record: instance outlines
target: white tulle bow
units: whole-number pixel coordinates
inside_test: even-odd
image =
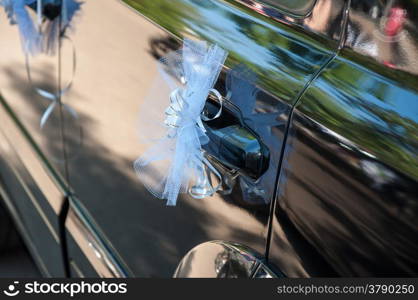
[[[80,9],[81,3],[76,0],[0,0],[0,4],[4,7],[11,24],[17,24],[20,34],[22,42],[22,47],[25,54],[36,55],[40,53],[53,54],[57,47],[57,41],[66,28],[70,26],[70,23],[76,12]],[[61,18],[57,18],[53,20],[48,20],[48,23],[45,25],[43,30],[41,30],[41,26],[45,19],[43,16],[43,4],[49,4],[47,3],[53,4],[57,3],[60,4],[61,10]],[[28,5],[34,6],[36,1],[36,7],[37,20],[35,23],[28,10]]]
[[[153,128],[140,128],[141,135],[146,137],[153,142],[150,148],[134,162],[134,168],[139,178],[147,189],[156,197],[167,200],[167,205],[176,205],[178,194],[188,192],[191,181],[196,178],[202,178],[205,166],[201,146],[208,142],[201,118],[201,114],[210,90],[212,89],[218,77],[227,55],[225,51],[216,45],[211,45],[203,41],[196,41],[185,39],[182,50],[170,53],[161,59],[159,70],[169,91],[164,98],[167,108],[159,113],[164,115],[164,131],[163,136],[156,137],[151,133],[158,132],[158,124]],[[150,116],[142,115],[142,124],[148,123]],[[151,103],[146,103],[151,107],[157,103],[159,99],[153,98]],[[161,85],[160,89],[165,89]]]

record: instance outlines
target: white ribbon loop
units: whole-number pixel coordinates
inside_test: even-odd
[[[208,96],[210,92],[220,96],[218,92],[213,89],[227,55],[225,51],[216,45],[209,45],[203,41],[193,41],[185,38],[182,50],[170,53],[160,60],[161,66],[159,70],[166,84],[171,91],[162,99],[151,99],[152,103],[146,103],[150,106],[161,100],[167,102],[168,97],[169,105],[162,113],[166,117],[163,121],[165,128],[164,134],[156,139],[150,138],[156,142],[140,157],[134,163],[135,170],[139,178],[147,189],[155,196],[161,199],[167,199],[167,205],[176,205],[178,194],[190,191],[191,178],[204,178],[206,160],[202,152],[202,144],[209,142],[202,123],[201,114]],[[144,114],[141,118],[143,123],[150,121],[145,108]],[[220,112],[213,117],[219,117]],[[139,129],[143,131],[147,129],[143,128]],[[146,136],[150,137],[149,131]]]
[[[76,52],[74,44],[70,38],[66,36],[62,38],[67,40],[71,43],[72,49],[72,62],[73,60],[72,69],[72,74],[70,80],[65,87],[56,93],[53,93],[40,88],[36,87],[32,79],[30,63],[30,56],[26,54],[25,57],[25,63],[28,80],[30,85],[34,90],[38,94],[44,98],[51,101],[50,105],[47,108],[43,114],[40,120],[40,127],[44,128],[45,124],[52,113],[57,104],[60,103],[65,110],[69,112],[74,119],[78,118],[76,111],[68,105],[61,102],[61,98],[67,91],[71,89],[75,75],[76,69]]]

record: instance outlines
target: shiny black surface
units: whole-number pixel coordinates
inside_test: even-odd
[[[222,241],[212,241],[198,245],[189,251],[180,262],[176,269],[173,277],[178,278],[251,278],[259,264],[259,258],[250,251],[241,245],[237,245]]]
[[[0,197],[4,204],[9,210],[24,240],[42,275],[60,277],[65,276],[64,267],[64,262],[59,234],[58,212],[62,202],[61,193],[58,187],[49,177],[39,162],[40,158],[33,147],[32,141],[25,138],[24,133],[20,132],[17,126],[21,125],[12,113],[0,94],[1,109],[0,114],[1,123],[0,134]]]
[[[121,265],[127,266],[127,273],[136,276],[171,276],[182,257],[196,245],[209,240],[219,239],[245,244],[260,253],[265,253],[268,230],[268,220],[285,125],[289,111],[298,94],[336,49],[339,41],[327,39],[325,35],[293,23],[285,24],[270,19],[236,2],[208,1],[136,1],[134,6],[143,16],[118,1],[109,0],[100,2],[86,1],[83,7],[83,18],[72,37],[77,48],[78,58],[77,76],[71,91],[62,98],[63,102],[73,107],[79,115],[79,122],[83,129],[83,147],[79,147],[79,135],[66,127],[67,150],[71,153],[78,151],[77,157],[68,161],[69,184],[76,198],[87,210],[94,228],[101,232],[101,239],[119,259]],[[142,104],[156,76],[155,69],[157,60],[168,51],[177,49],[181,45],[176,38],[189,35],[216,43],[229,52],[226,68],[216,86],[225,96],[232,88],[226,81],[234,86],[244,84],[235,78],[243,77],[250,89],[257,90],[254,97],[244,94],[241,98],[233,90],[230,100],[239,107],[247,124],[268,148],[270,155],[268,168],[258,181],[241,174],[232,185],[232,192],[199,200],[183,196],[176,207],[166,207],[163,201],[156,199],[144,189],[135,174],[131,163],[146,149],[138,141],[136,131],[138,108],[145,109]],[[83,240],[66,224],[72,238],[69,247],[74,250],[74,242],[82,248]],[[62,49],[63,78],[68,77],[68,49]],[[340,24],[342,5],[340,1],[334,7],[335,13],[327,17]],[[95,258],[86,256],[99,274],[103,274]],[[242,64],[254,74],[250,79],[237,66]],[[79,264],[81,273],[93,276],[90,269]],[[77,262],[77,251],[70,250],[70,258]],[[227,71],[231,68],[236,71],[233,78],[228,79]],[[97,52],[97,45],[104,41],[106,45]],[[118,20],[116,27],[105,20]],[[113,37],[107,40],[103,35],[104,31]],[[318,20],[324,16],[315,15]]]
[[[365,3],[352,0],[346,46],[312,84],[297,104],[292,116],[278,189],[275,229],[273,236],[270,259],[277,264],[291,266],[282,258],[280,241],[284,234],[295,248],[299,267],[306,276],[328,275],[319,264],[314,264],[312,258],[321,256],[336,274],[343,276],[416,276],[418,272],[418,230],[416,224],[418,209],[418,143],[418,96],[416,70],[417,19],[416,15],[417,7],[406,1],[380,1]],[[405,19],[390,18],[385,24],[372,16],[384,11],[391,16],[401,7],[405,10],[401,13]],[[307,239],[312,246],[297,243],[297,239]],[[382,41],[382,30],[391,36]],[[281,226],[281,220],[290,219],[287,226]],[[395,40],[394,32],[401,35]]]
[[[259,136],[246,125],[238,108],[229,103],[229,101],[224,101],[222,115],[216,120],[205,122],[205,126],[210,143],[204,146],[205,150],[209,151],[209,154],[220,163],[232,170],[241,172],[244,176],[248,176],[254,180],[259,179],[268,169],[270,157],[270,152]],[[219,110],[218,106],[212,105],[215,111]],[[207,102],[206,109],[209,110],[210,102]]]
[[[63,276],[67,264],[72,276],[122,277],[126,276],[171,277],[184,257],[190,275],[193,253],[209,241],[220,240],[245,245],[278,274],[293,277],[318,276],[417,276],[417,258],[418,168],[417,5],[409,1],[343,1],[319,0],[299,14],[274,5],[273,1],[195,0],[86,0],[73,31],[68,33],[76,48],[77,69],[72,88],[59,99],[78,113],[76,119],[60,106],[52,115],[45,128],[40,128],[39,121],[49,103],[36,95],[28,83],[17,28],[4,22],[0,23],[0,34],[8,44],[0,43],[0,137],[0,164],[1,192],[9,198],[8,206],[27,234],[26,242],[45,275]],[[138,140],[137,127],[139,111],[153,104],[149,92],[156,76],[158,60],[170,51],[179,49],[182,37],[193,37],[217,44],[230,53],[215,88],[228,100],[221,119],[206,123],[211,141],[204,147],[224,178],[224,189],[212,197],[198,200],[187,196],[181,197],[176,207],[166,207],[164,201],[155,198],[141,185],[132,167],[133,161],[147,149]],[[38,57],[31,62],[35,85],[53,91],[68,82],[72,75],[72,52],[69,40],[64,40],[58,56]],[[214,256],[202,255],[194,262],[200,273],[215,276],[259,274],[269,278],[269,269],[243,268],[235,250],[228,254],[223,246]],[[65,204],[69,205],[68,215],[62,215]],[[213,269],[220,261],[225,268]],[[44,237],[36,241],[37,232]]]
[[[222,241],[210,241],[201,244],[190,250],[179,263],[173,276],[175,278],[274,278],[282,275],[273,273],[266,265],[262,256],[243,245]]]
[[[62,255],[62,247],[60,239],[59,215],[63,202],[65,190],[65,174],[63,150],[62,123],[59,109],[55,109],[51,114],[44,128],[40,129],[40,118],[50,103],[34,91],[35,86],[51,93],[55,93],[58,89],[58,60],[56,56],[41,55],[35,58],[29,58],[29,65],[33,81],[31,86],[28,80],[19,32],[17,26],[9,24],[3,7],[0,11],[0,35],[2,41],[0,47],[0,125],[3,145],[9,145],[2,148],[0,156],[3,162],[0,172],[0,177],[6,178],[7,184],[3,180],[2,186],[3,200],[9,199],[7,205],[13,216],[32,256],[43,276],[65,276],[65,259]]]
[[[68,161],[69,183],[77,199],[86,209],[106,242],[134,276],[171,276],[182,257],[195,246],[209,240],[226,240],[246,245],[263,254],[266,250],[270,205],[273,195],[285,125],[292,103],[322,64],[332,56],[338,45],[338,41],[326,39],[325,34],[293,23],[286,24],[270,19],[234,1],[129,1],[137,11],[117,1],[110,0],[99,3],[87,0],[83,7],[84,16],[72,38],[77,46],[78,60],[77,76],[71,91],[63,97],[63,101],[77,110],[83,130],[83,145],[77,157]],[[270,156],[268,167],[257,181],[244,173],[233,180],[231,191],[200,200],[185,196],[180,198],[176,207],[166,207],[163,201],[155,198],[141,185],[132,168],[132,163],[146,148],[138,142],[136,131],[138,109],[146,109],[147,94],[156,76],[156,61],[168,51],[178,49],[181,44],[178,38],[189,35],[216,43],[229,52],[228,60],[216,86],[225,97],[230,92],[230,101],[240,109],[246,123],[268,149]],[[69,152],[74,152],[79,138],[74,131],[66,130]],[[327,16],[339,25],[343,5],[336,3],[334,14]],[[250,94],[238,93],[236,88],[243,85],[256,92]],[[62,52],[64,70],[67,63],[65,46]],[[97,51],[97,45],[104,41],[106,46]],[[111,33],[112,39],[105,39],[103,32]],[[319,20],[319,15],[312,15],[311,21]],[[90,275],[89,271],[80,266],[81,272]],[[110,17],[118,26],[106,22]],[[77,262],[75,251],[69,255]],[[81,241],[73,234],[74,242]]]

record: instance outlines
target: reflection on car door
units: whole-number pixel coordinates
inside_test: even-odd
[[[0,49],[0,175],[1,197],[14,217],[30,251],[42,273],[47,276],[65,276],[59,229],[59,215],[63,201],[66,187],[65,179],[62,130],[59,109],[54,109],[43,127],[40,126],[40,121],[51,101],[41,96],[34,89],[39,88],[50,93],[56,93],[58,86],[58,62],[57,55],[30,57],[26,66],[17,26],[10,25],[7,21],[7,17],[2,7],[0,14],[0,34],[1,38]],[[28,80],[27,67],[31,75],[32,83]]]
[[[78,266],[72,269],[72,276],[171,276],[183,256],[195,246],[210,240],[224,240],[243,244],[262,254],[266,248],[270,207],[274,194],[282,143],[290,109],[303,89],[337,49],[343,1],[318,1],[311,14],[303,19],[295,19],[279,13],[275,15],[276,21],[264,11],[258,11],[243,1],[133,0],[126,1],[108,0],[97,1],[87,0],[82,7],[83,13],[72,36],[77,55],[77,72],[72,89],[63,97],[63,101],[78,112],[77,126],[64,127],[68,153],[78,153],[68,160],[69,172],[68,181],[73,191],[70,214],[67,221],[70,260]],[[157,61],[170,50],[178,50],[184,36],[191,36],[217,44],[230,53],[216,87],[225,95],[232,91],[230,101],[239,109],[237,114],[245,124],[266,146],[269,152],[268,166],[257,180],[243,174],[236,177],[230,192],[199,200],[186,196],[180,197],[176,207],[166,207],[165,202],[155,198],[146,190],[136,176],[131,164],[145,151],[145,146],[139,143],[137,132],[139,110],[154,103],[144,103],[145,99],[153,99],[147,94],[157,75]],[[63,80],[70,77],[70,47],[62,48]],[[247,93],[241,91],[240,86],[245,86]],[[231,120],[222,115],[224,123]],[[77,127],[81,126],[83,134],[79,134]],[[325,24],[335,24],[332,29]],[[328,23],[320,23],[325,18]]]

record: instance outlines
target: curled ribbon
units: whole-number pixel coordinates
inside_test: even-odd
[[[74,119],[78,118],[76,111],[67,104],[61,102],[61,98],[71,87],[74,79],[76,68],[76,54],[75,47],[71,39],[65,36],[62,37],[71,42],[72,48],[72,57],[73,61],[72,68],[72,76],[70,80],[66,86],[62,89],[56,93],[53,93],[43,89],[35,86],[32,80],[31,70],[30,65],[30,59],[29,55],[25,55],[25,63],[27,75],[29,83],[36,92],[41,96],[51,102],[43,114],[40,120],[40,127],[43,128],[54,109],[60,103],[64,109],[69,112]]]
[[[165,129],[163,136],[158,138],[145,153],[134,162],[134,168],[139,178],[147,189],[156,197],[167,200],[167,205],[176,205],[178,194],[188,192],[198,198],[202,198],[195,186],[191,186],[194,180],[197,184],[206,179],[205,169],[209,168],[211,172],[220,178],[220,174],[215,170],[205,158],[201,146],[209,141],[202,123],[202,111],[209,93],[213,94],[221,100],[220,94],[213,87],[218,77],[227,55],[225,51],[216,45],[210,45],[203,41],[193,41],[185,38],[182,50],[170,53],[161,59],[159,71],[171,91],[168,96],[169,105],[164,112],[165,117],[164,121]],[[212,118],[219,117],[219,112]]]

